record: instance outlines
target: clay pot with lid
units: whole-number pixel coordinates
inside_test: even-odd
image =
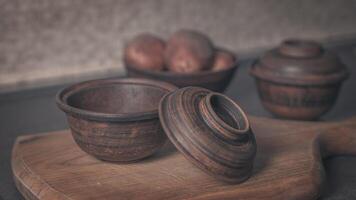
[[[343,81],[348,77],[348,71],[336,55],[325,49],[317,42],[305,40],[291,39],[283,42],[280,46],[265,53],[250,69],[250,74],[255,77],[256,82],[260,98],[265,108],[277,116],[283,118],[302,120],[315,120],[329,110],[334,104]]]

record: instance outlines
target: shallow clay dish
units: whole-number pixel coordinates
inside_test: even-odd
[[[66,114],[73,137],[76,142],[82,150],[102,160],[126,162],[138,160],[151,155],[165,143],[166,137],[161,127],[158,117],[158,105],[161,98],[166,94],[178,88],[167,83],[157,81],[141,79],[107,79],[105,80],[96,80],[80,83],[66,88],[59,92],[56,99],[58,105]]]
[[[146,78],[168,82],[173,84],[179,87],[194,86],[198,86],[202,87],[218,92],[224,91],[230,82],[234,74],[234,73],[238,66],[238,62],[237,62],[229,68],[217,71],[207,70],[186,74],[170,72],[171,71],[160,71],[146,70],[142,69],[126,64],[126,67],[129,77],[135,77]]]

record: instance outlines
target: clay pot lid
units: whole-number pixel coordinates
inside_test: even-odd
[[[265,55],[252,66],[250,71],[252,75],[263,80],[294,85],[324,85],[337,83],[346,79],[349,73],[346,68],[341,62],[337,56],[331,52],[326,50],[317,42],[307,40],[292,39],[282,42],[280,46],[265,53]]]
[[[254,135],[251,130],[248,119],[240,107],[232,100],[222,94],[198,87],[186,87],[168,94],[161,99],[159,110],[159,115],[162,126],[169,139],[186,158],[203,171],[222,181],[238,183],[243,181],[249,178],[252,171],[254,158],[256,153],[256,144]]]

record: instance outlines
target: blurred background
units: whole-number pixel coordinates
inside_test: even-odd
[[[226,0],[222,1],[206,0],[191,1],[187,0],[178,1],[168,0],[141,1],[119,0],[63,0],[59,1],[41,0],[22,1],[18,0],[0,0],[0,91],[5,91],[50,85],[87,79],[123,75],[125,72],[121,58],[124,43],[135,35],[142,32],[151,32],[165,38],[178,29],[187,28],[198,30],[210,36],[214,43],[232,50],[238,53],[240,57],[251,57],[278,44],[282,40],[289,37],[295,37],[311,39],[334,45],[347,42],[356,38],[356,1],[348,0],[304,0],[296,1],[290,0],[284,1],[272,0],[268,1],[248,0]]]
[[[320,120],[337,120],[356,115],[356,97],[354,93],[356,85],[356,0],[286,0],[282,1],[274,0],[265,1],[251,0],[197,0],[193,1],[185,0],[176,1],[172,0],[57,0],[0,0],[0,180],[0,199],[21,199],[21,195],[17,191],[13,182],[10,162],[12,147],[17,136],[63,129],[68,127],[63,113],[56,107],[54,99],[57,91],[70,83],[106,77],[120,77],[126,74],[122,58],[124,44],[136,35],[143,32],[151,32],[165,39],[175,31],[182,28],[197,30],[209,36],[216,46],[222,46],[235,52],[242,62],[225,93],[238,102],[249,114],[272,117],[261,105],[253,80],[248,74],[248,68],[253,60],[269,49],[274,47],[287,38],[299,38],[316,40],[339,55],[352,74],[342,87],[336,106]],[[356,199],[356,158],[342,157],[325,160],[328,182],[323,199]]]

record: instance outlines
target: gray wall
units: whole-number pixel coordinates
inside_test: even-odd
[[[193,28],[204,32],[210,36],[217,45],[226,47],[240,54],[245,55],[258,49],[265,49],[277,44],[285,37],[300,37],[321,40],[337,40],[356,36],[356,1],[348,0],[298,0],[271,0],[267,1],[249,0],[234,1],[224,0],[220,1],[186,0],[181,1],[165,0],[146,1],[82,0],[0,0],[0,90],[37,85],[99,77],[123,73],[121,55],[123,43],[136,34],[142,32],[154,32],[165,38],[174,31],[180,28]]]

